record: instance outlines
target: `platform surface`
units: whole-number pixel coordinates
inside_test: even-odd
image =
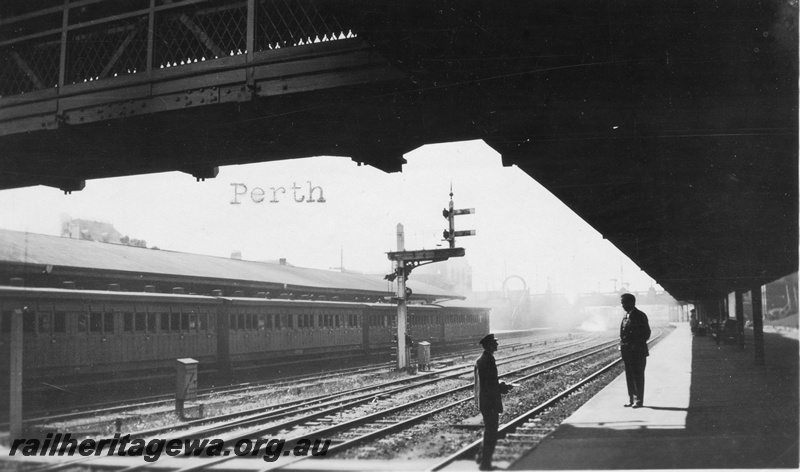
[[[625,408],[627,393],[624,374],[617,378],[565,421],[556,431],[508,469],[513,470],[604,470],[659,469],[798,469],[798,442],[798,349],[797,330],[782,332],[765,332],[765,365],[756,365],[752,342],[752,330],[747,330],[745,350],[733,345],[717,346],[712,337],[692,337],[688,325],[684,323],[653,348],[647,363],[644,408]]]

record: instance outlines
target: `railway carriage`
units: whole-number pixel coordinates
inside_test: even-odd
[[[228,333],[227,340],[220,339],[218,355],[221,362],[258,358],[303,356],[331,351],[338,349],[348,351],[362,349],[363,338],[360,327],[365,305],[356,303],[323,301],[278,300],[258,298],[221,298],[221,324],[218,328],[219,333]],[[224,324],[227,317],[228,325]]]
[[[0,372],[8,372],[12,313],[19,309],[23,315],[23,363],[26,376],[41,377],[118,373],[174,366],[174,359],[191,357],[205,364],[226,368],[233,364],[255,360],[302,360],[327,354],[388,353],[396,335],[397,309],[393,304],[298,300],[196,295],[0,286]],[[471,342],[488,332],[489,322],[488,309],[431,305],[410,305],[408,331],[415,342],[428,341],[435,345]]]
[[[177,357],[194,357],[201,361],[214,361],[216,345],[216,321],[218,300],[212,297],[187,295],[36,288],[0,287],[0,363],[7,372],[12,312],[23,309],[23,362],[26,370],[45,376],[106,372],[157,367],[170,364]]]

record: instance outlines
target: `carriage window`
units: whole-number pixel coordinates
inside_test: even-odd
[[[180,320],[181,316],[180,313],[170,313],[170,330],[173,331],[179,331],[180,329]]]
[[[89,332],[102,332],[102,314],[98,312],[91,312],[89,319]]]
[[[103,314],[103,331],[106,333],[114,333],[114,316],[113,312],[107,312]]]
[[[251,315],[246,315],[246,328],[250,330],[254,329],[254,319],[255,315],[249,314]]]
[[[286,327],[289,329],[293,328],[293,321],[294,315],[290,314],[286,315]]]
[[[50,334],[52,327],[52,314],[48,312],[40,312],[38,316],[38,332],[44,334]]]
[[[2,312],[2,315],[0,315],[0,332],[5,333],[9,333],[11,330],[11,311],[6,310]]]
[[[334,315],[335,321],[335,325],[336,327],[340,327],[340,319],[338,314],[336,315]]]
[[[135,312],[135,331],[144,331],[146,326],[146,313],[141,313],[137,312],[136,314]]]
[[[193,313],[189,315],[189,321],[188,329],[191,331],[196,331],[197,329],[197,315]]]
[[[274,328],[277,330],[281,328],[281,315],[274,315]]]
[[[207,331],[208,329],[208,315],[206,314],[200,314],[199,317],[199,329],[203,331]]]
[[[237,323],[238,329],[245,329],[245,315],[243,314],[238,314],[237,319],[238,317]]]
[[[181,316],[181,322],[180,329],[188,331],[190,328],[190,323],[189,314],[184,312]]]
[[[157,317],[158,315],[154,313],[148,313],[147,316],[147,331],[152,333],[156,332],[157,321]]]
[[[133,317],[133,313],[128,312],[124,312],[126,313],[123,313],[123,330],[127,332],[132,331],[134,326],[133,323],[134,322]]]
[[[265,320],[265,315],[263,314],[259,314],[258,317],[258,322],[257,329],[261,331],[265,330],[266,325]]]
[[[27,332],[31,333],[36,332],[36,311],[30,310],[25,314],[23,316],[23,332]]]
[[[208,314],[208,318],[209,328],[208,327],[209,332],[214,332],[215,330],[215,316],[212,312],[212,314]]]
[[[83,312],[78,314],[77,321],[77,332],[81,333],[85,333],[89,331],[89,326],[90,320],[89,313]]]
[[[62,312],[55,312],[53,320],[53,329],[54,333],[66,333],[66,313]]]
[[[169,332],[170,328],[170,324],[169,315],[168,313],[160,313],[160,330],[163,332]]]

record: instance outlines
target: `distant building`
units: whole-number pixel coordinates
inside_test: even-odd
[[[430,285],[464,294],[472,293],[472,267],[465,258],[454,258],[446,261],[418,267],[414,269],[411,277]]]
[[[61,237],[115,244],[119,244],[136,247],[147,248],[146,241],[132,238],[122,234],[115,229],[113,225],[109,223],[79,219],[69,219],[62,222]]]

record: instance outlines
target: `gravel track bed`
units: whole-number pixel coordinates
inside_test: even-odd
[[[435,415],[428,420],[400,433],[390,435],[342,453],[336,458],[347,459],[376,459],[395,460],[445,457],[455,452],[465,445],[482,438],[483,428],[466,428],[455,426],[465,424],[482,424],[480,414],[473,401],[469,401]],[[598,368],[618,358],[618,353],[614,347],[597,354],[526,381],[521,387],[504,396],[504,411],[500,418],[501,425],[544,402],[588,375]],[[566,418],[621,372],[622,367],[616,367],[613,371],[602,376],[600,380],[580,390],[540,417],[543,426],[548,425],[554,429]],[[463,398],[471,396],[470,392],[459,396]]]
[[[320,382],[302,382],[295,385],[278,387],[267,385],[261,388],[238,393],[223,392],[211,394],[200,401],[204,408],[204,417],[208,418],[219,415],[248,411],[257,408],[277,407],[285,402],[380,384],[391,380],[408,379],[408,373],[395,371],[356,373]],[[121,420],[121,433],[126,434],[149,429],[174,426],[179,429],[184,423],[174,410],[174,405],[168,404],[144,408],[129,412],[93,415],[89,412],[83,419],[48,423],[48,427],[72,433],[72,437],[108,437],[117,432],[116,421]],[[392,404],[406,403],[463,385],[465,381],[471,382],[471,371],[456,379],[452,379],[393,395]],[[503,353],[507,356],[552,349],[560,345],[590,339],[590,335],[560,334],[549,337],[530,338],[531,346]],[[387,407],[386,402],[375,402],[342,414],[342,420],[366,415]],[[470,365],[477,353],[471,352],[461,356],[460,361],[456,355],[451,362],[455,365]],[[502,366],[503,371],[524,366],[526,361],[515,361]],[[542,354],[542,360],[557,356],[558,352]],[[526,339],[516,339],[509,342],[522,342]]]

